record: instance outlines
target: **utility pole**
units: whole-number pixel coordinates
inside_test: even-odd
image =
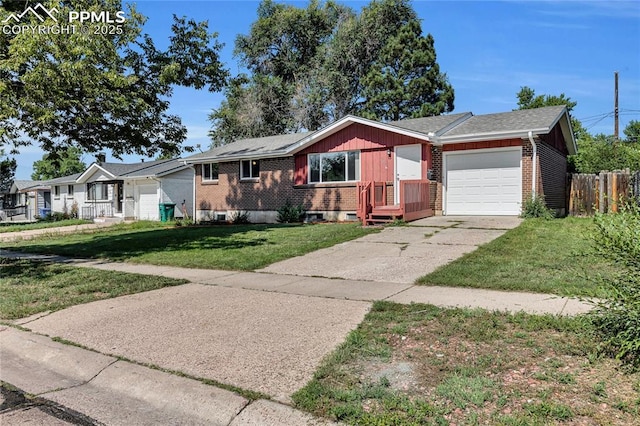
[[[619,118],[618,95],[618,72],[614,72],[615,87],[614,102],[614,136],[615,140],[619,140]]]

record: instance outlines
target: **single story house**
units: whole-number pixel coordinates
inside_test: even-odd
[[[360,219],[368,223],[402,217],[408,220],[433,214],[458,215],[517,215],[521,213],[522,203],[534,194],[544,195],[549,207],[565,213],[567,156],[577,150],[566,106],[553,106],[541,108],[475,116],[470,112],[389,122],[379,122],[352,116],[347,116],[315,132],[289,134],[240,140],[184,159],[185,163],[196,167],[194,208],[196,220],[220,220],[237,211],[247,211],[254,222],[274,222],[278,209],[287,202],[302,204],[312,217],[336,220]]]
[[[50,187],[46,181],[20,180],[14,180],[8,194],[4,194],[3,206],[4,216],[10,217],[15,220],[17,218],[24,220],[35,220],[39,217],[47,214],[51,208],[51,196]]]
[[[159,203],[176,203],[175,217],[192,216],[193,211],[194,175],[193,169],[177,159],[130,164],[99,162],[92,163],[83,173],[55,179],[48,181],[52,189],[52,208],[54,212],[71,212],[73,208],[78,211],[78,216],[85,219],[112,218],[147,220],[159,220]]]

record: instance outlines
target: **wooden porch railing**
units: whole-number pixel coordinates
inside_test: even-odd
[[[371,181],[357,183],[358,203],[357,217],[366,225],[370,223],[385,222],[389,222],[399,218],[409,221],[433,215],[433,210],[429,207],[430,203],[430,185],[428,180],[405,180],[400,182],[400,201],[399,205],[387,205],[387,186],[386,182],[377,182]]]
[[[403,219],[406,221],[410,221],[434,215],[433,212],[430,208],[430,185],[428,180],[402,180],[400,187],[400,205],[403,210]]]
[[[357,217],[362,220],[366,219],[367,215],[369,215],[375,207],[387,205],[387,193],[386,182],[379,182],[370,181],[366,182],[357,182],[358,204]]]

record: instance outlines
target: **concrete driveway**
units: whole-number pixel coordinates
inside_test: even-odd
[[[516,227],[523,221],[516,217],[484,216],[434,216],[409,223],[408,226],[384,228],[380,233],[368,236],[270,265],[260,271],[277,274],[312,276],[383,282],[405,283],[409,284],[421,277],[504,234],[508,230]]]
[[[344,341],[346,334],[361,322],[370,306],[368,302],[332,299],[195,284],[178,286],[75,306],[23,324],[27,328],[35,332],[58,337],[80,344],[104,354],[118,356],[230,385],[266,394],[279,401],[289,402],[292,394],[308,382],[322,359]]]

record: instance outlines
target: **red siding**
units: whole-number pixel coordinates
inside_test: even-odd
[[[355,123],[321,140],[297,154],[295,158],[295,184],[299,185],[307,182],[307,154],[357,150],[361,150],[361,181],[384,181],[389,182],[394,180],[394,147],[400,145],[423,144],[423,176],[426,176],[426,171],[429,167],[431,154],[430,145],[422,140],[361,124]],[[391,155],[386,154],[388,148]]]

